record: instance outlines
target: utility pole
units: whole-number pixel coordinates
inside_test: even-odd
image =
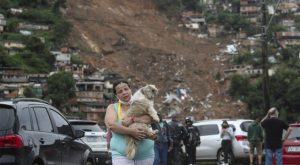
[[[263,78],[263,86],[264,104],[264,110],[267,112],[269,110],[270,106],[270,100],[269,87],[269,83],[268,66],[268,52],[267,37],[267,33],[266,29],[267,23],[266,18],[267,10],[265,0],[262,0],[262,60]]]

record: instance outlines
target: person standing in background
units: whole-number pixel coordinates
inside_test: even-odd
[[[257,117],[255,121],[249,126],[247,136],[249,142],[250,148],[250,152],[249,157],[250,161],[250,165],[253,165],[254,150],[256,149],[257,153],[258,161],[258,165],[262,165],[262,144],[264,136],[263,130],[259,122],[260,121],[258,117]]]
[[[186,117],[185,120],[186,125],[184,131],[185,131],[184,135],[184,139],[183,139],[185,147],[185,150],[187,154],[187,161],[188,165],[196,165],[196,147],[200,145],[200,135],[199,131],[197,127],[193,125],[192,117]]]
[[[178,119],[178,115],[176,114],[172,116],[172,119],[170,123],[169,124],[170,132],[173,142],[173,147],[171,151],[169,153],[168,160],[168,164],[171,165],[182,165],[182,150],[181,150],[183,135],[183,126],[181,123]]]
[[[228,165],[228,156],[232,151],[232,140],[234,136],[233,129],[231,128],[226,120],[224,120],[221,126],[222,128],[221,137],[222,141],[221,143],[222,149],[224,153],[224,165]]]
[[[155,139],[154,148],[155,153],[154,164],[152,165],[167,165],[168,152],[172,149],[173,144],[172,139],[170,135],[169,124],[168,126],[167,122],[162,120],[162,116],[159,112],[158,115],[160,120],[159,123],[156,123],[152,124],[152,126],[153,130],[157,130],[159,131],[158,134],[156,141]]]
[[[277,165],[282,165],[282,138],[283,130],[287,130],[287,132],[285,133],[283,141],[287,139],[292,130],[292,128],[288,126],[285,122],[279,119],[278,118],[279,114],[278,110],[274,107],[270,108],[266,116],[262,119],[261,124],[265,131],[265,165],[272,165],[273,154],[274,156],[275,154],[276,164]]]

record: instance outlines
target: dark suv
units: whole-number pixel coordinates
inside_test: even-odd
[[[84,132],[80,130],[73,130],[73,129],[62,114],[57,109],[50,105],[45,101],[38,99],[20,98],[10,101],[0,101],[0,164],[3,165],[48,165],[62,165],[66,164],[79,165],[93,165],[94,163],[91,154],[91,150],[80,138],[84,136]]]

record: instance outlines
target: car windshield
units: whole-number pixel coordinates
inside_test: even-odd
[[[86,132],[104,132],[97,124],[93,123],[80,123],[76,122],[78,123],[71,123],[71,124],[75,130],[82,130]]]
[[[0,135],[4,135],[8,133],[8,131],[11,131],[13,127],[15,119],[14,113],[14,109],[10,107],[6,106],[4,106],[0,105]]]
[[[250,125],[252,122],[253,121],[244,121],[246,122],[242,122],[240,126],[242,131],[247,132],[248,132],[248,129]]]
[[[300,138],[300,127],[292,127],[292,131],[288,137],[288,139],[295,139],[299,140]]]

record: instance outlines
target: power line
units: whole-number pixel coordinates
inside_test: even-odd
[[[269,21],[267,26],[266,27],[266,34],[270,26],[274,16],[278,8],[280,3],[281,3],[281,0],[278,0],[275,8],[275,12],[271,17]]]

